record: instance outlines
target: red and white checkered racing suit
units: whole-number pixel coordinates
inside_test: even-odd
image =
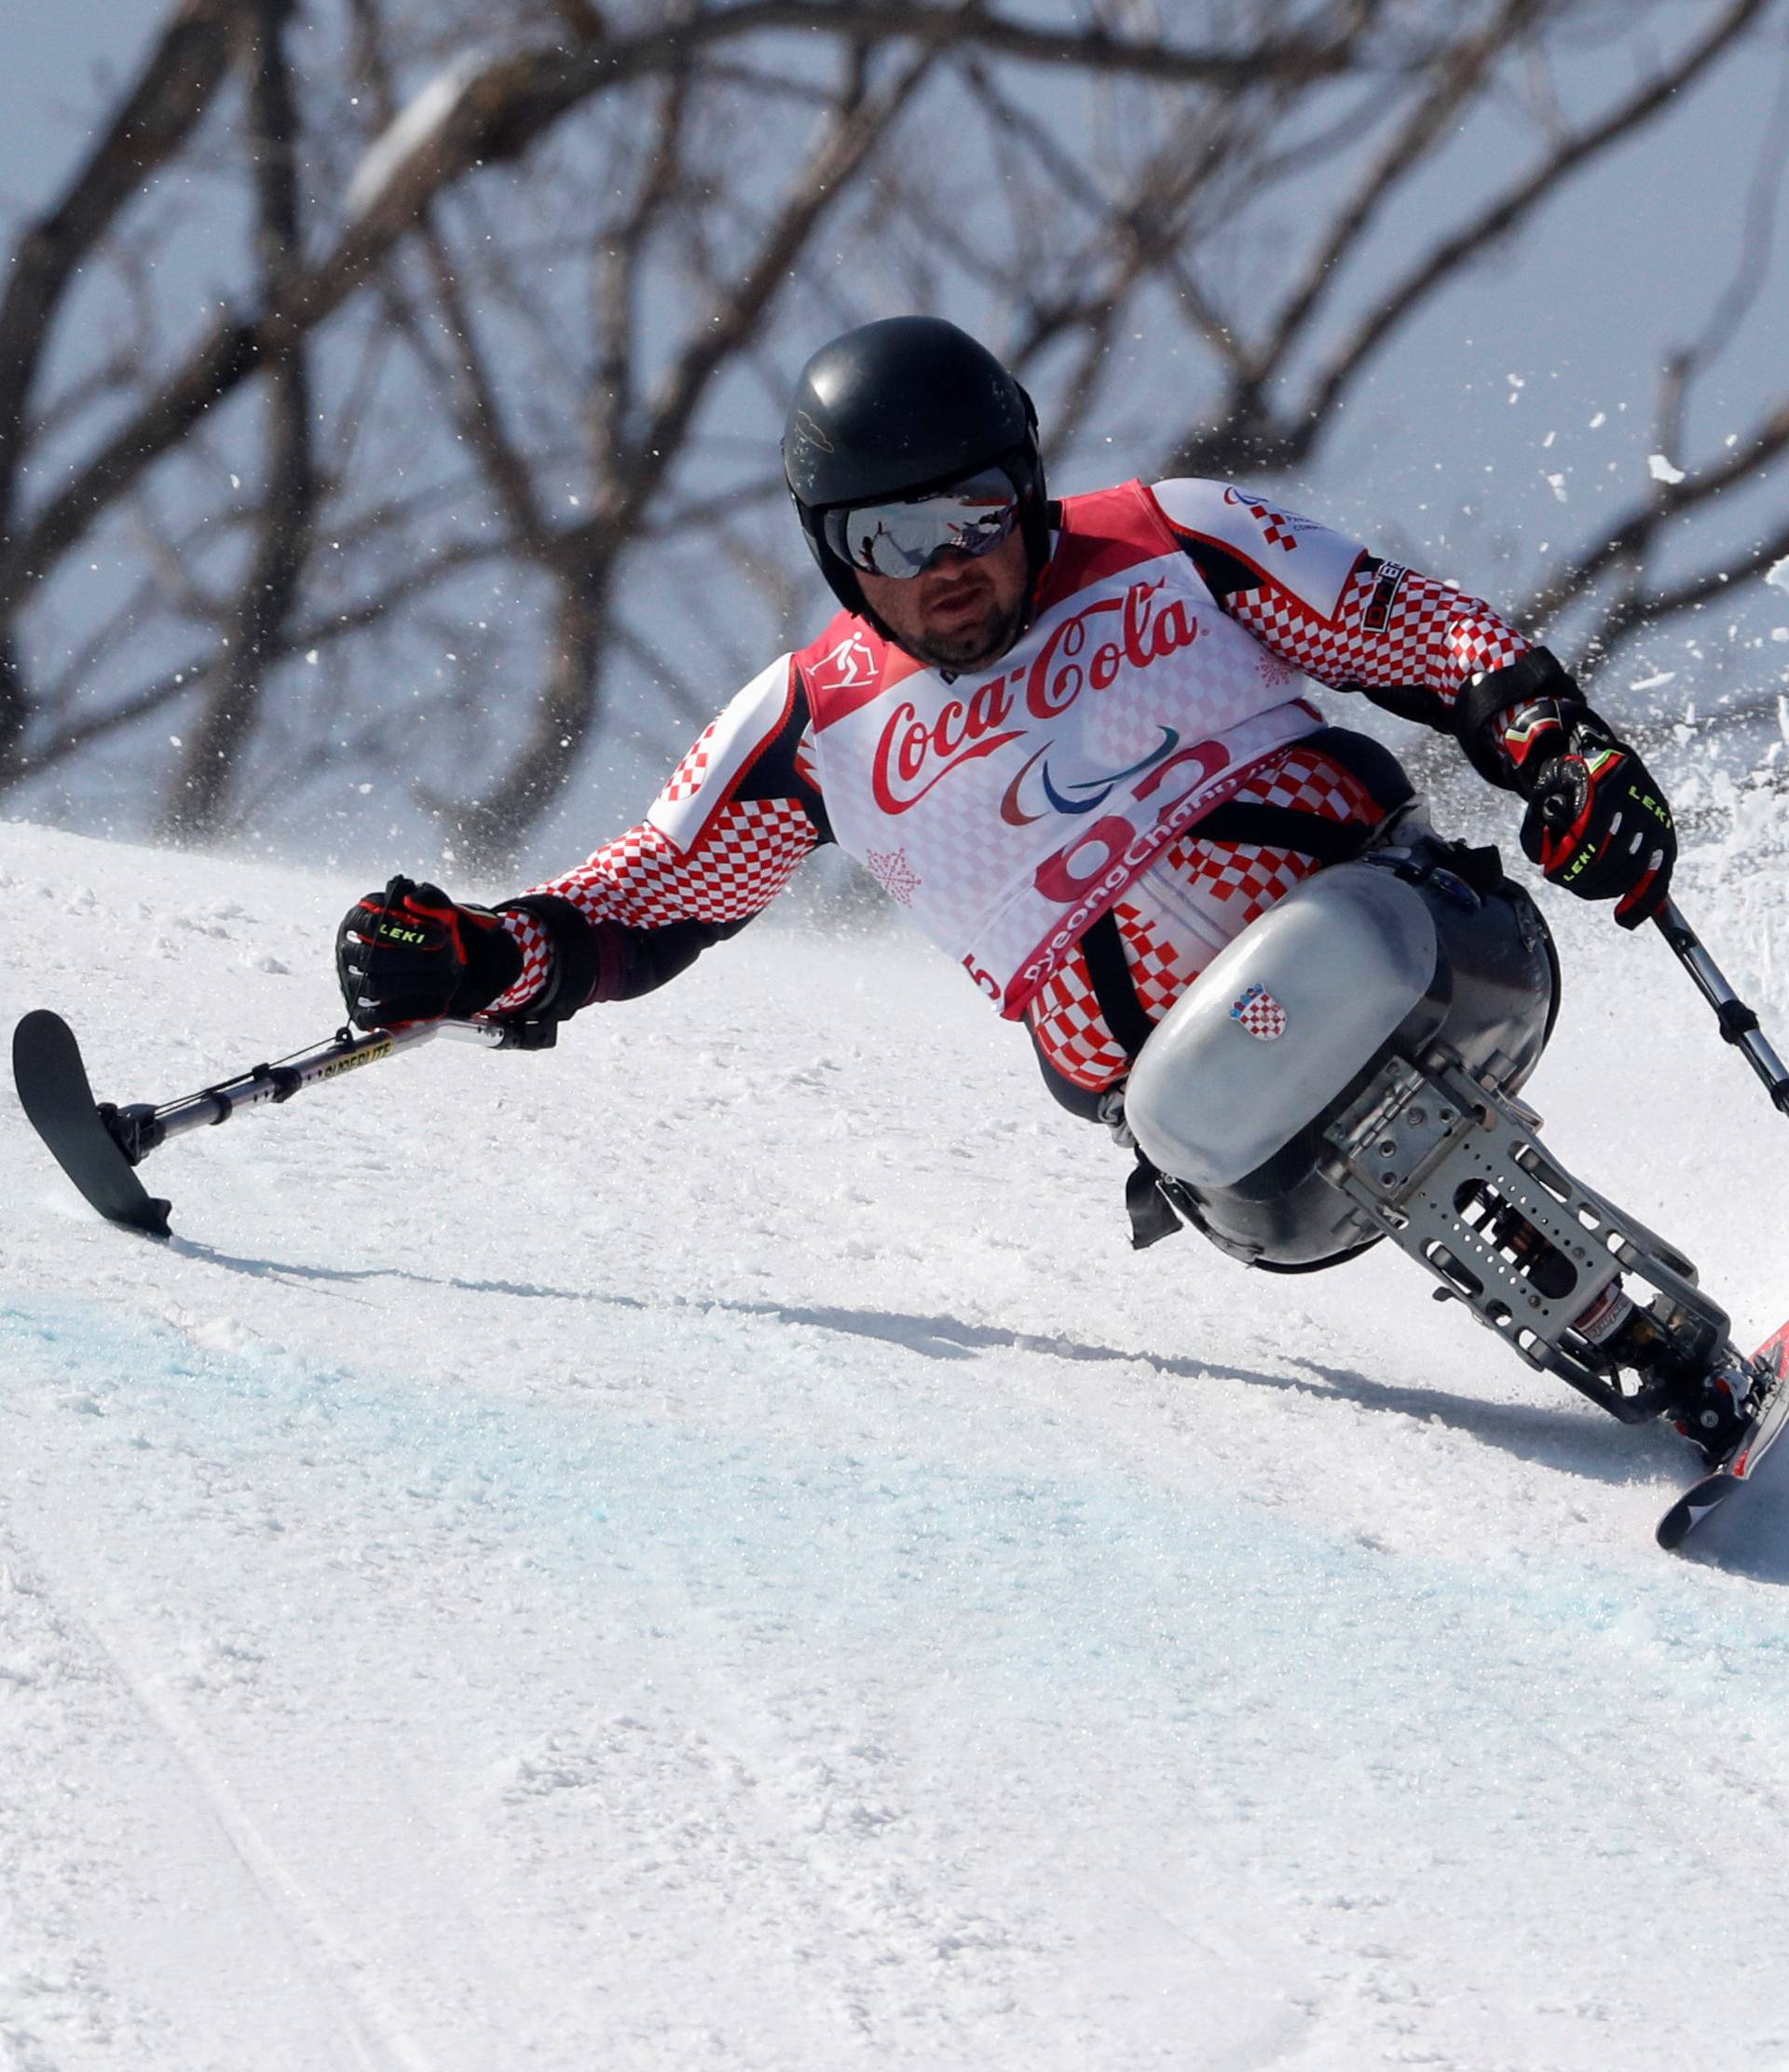
[[[1225,944],[1303,878],[1359,848],[1412,791],[1395,758],[1371,739],[1329,726],[1301,688],[1301,675],[1452,732],[1454,697],[1475,677],[1512,663],[1530,645],[1482,601],[1253,494],[1212,481],[1175,480],[1073,496],[1052,507],[1052,551],[1027,634],[989,671],[963,677],[919,663],[848,612],[749,683],[693,744],[641,823],[531,893],[505,918],[524,947],[524,975],[493,1011],[524,1010],[553,978],[555,936],[580,935],[576,1001],[556,1000],[555,1011],[649,991],[769,904],[813,850],[836,840],[858,860],[1007,1016],[1027,1021],[1045,1066],[1074,1106],[1122,1080],[1140,1033],[1114,1006],[1110,970],[1120,960],[1124,1002],[1156,1019]]]

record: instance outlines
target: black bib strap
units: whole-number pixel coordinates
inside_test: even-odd
[[[1133,1063],[1154,1027],[1137,994],[1114,914],[1109,909],[1084,933],[1079,944],[1099,1011],[1112,1036]],[[1126,1197],[1133,1248],[1143,1248],[1180,1232],[1181,1222],[1160,1188],[1160,1173],[1140,1148],[1127,1183]]]
[[[1222,803],[1199,819],[1189,832],[1192,838],[1283,849],[1312,857],[1326,865],[1348,861],[1359,854],[1374,832],[1372,826],[1359,823],[1331,821],[1290,807],[1234,799]]]
[[[1132,1062],[1154,1026],[1138,997],[1114,913],[1109,908],[1081,935],[1079,947],[1085,958],[1095,999],[1109,1031]]]

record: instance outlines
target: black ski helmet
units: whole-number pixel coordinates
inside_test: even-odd
[[[803,369],[791,401],[782,447],[786,480],[811,552],[840,603],[888,634],[867,606],[854,570],[826,544],[820,523],[827,510],[887,498],[930,494],[992,464],[1002,467],[1015,484],[1029,563],[1026,612],[1049,551],[1045,492],[1034,410],[1028,393],[991,353],[954,324],[927,315],[873,320],[840,335],[814,354]]]

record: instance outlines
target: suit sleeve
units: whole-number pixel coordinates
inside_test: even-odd
[[[639,997],[682,973],[705,947],[738,932],[785,888],[807,855],[832,838],[813,762],[811,720],[804,686],[787,655],[747,685],[686,753],[641,822],[603,845],[580,864],[502,904],[500,910],[524,956],[521,976],[490,1012],[562,1019],[586,1005]]]
[[[1532,645],[1481,598],[1407,566],[1376,557],[1360,543],[1231,485],[1200,481],[1169,481],[1154,485],[1156,501],[1222,607],[1276,655],[1332,688],[1359,693],[1402,717],[1456,735],[1469,712],[1474,732],[1484,716],[1463,691],[1517,662]]]

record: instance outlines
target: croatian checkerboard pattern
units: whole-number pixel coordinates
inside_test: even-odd
[[[1252,515],[1262,525],[1264,541],[1288,552],[1296,551],[1297,540],[1291,523],[1284,514],[1264,504],[1257,502],[1249,507]]]
[[[505,911],[500,915],[504,927],[517,944],[523,958],[521,973],[509,989],[491,1003],[486,1013],[504,1013],[526,1004],[542,989],[550,974],[551,951],[546,933],[538,919],[530,912]]]
[[[1169,852],[1168,864],[1204,901],[1229,907],[1220,921],[1226,940],[1321,866],[1313,857],[1283,847],[1200,839],[1195,831]],[[1298,743],[1266,766],[1237,795],[1240,799],[1284,807],[1328,821],[1369,825],[1379,819],[1379,807],[1358,778],[1316,748]]]
[[[1100,1013],[1084,956],[1077,951],[1049,980],[1028,1009],[1028,1019],[1051,1066],[1075,1084],[1098,1091],[1124,1075],[1129,1060],[1111,1034]],[[1173,948],[1136,906],[1122,901],[1113,909],[1140,1002],[1152,1018],[1159,1018],[1197,972],[1181,970]]]
[[[1427,688],[1434,693],[1443,726],[1446,707],[1468,679],[1516,661],[1530,645],[1482,600],[1414,569],[1360,568],[1348,579],[1332,619],[1324,619],[1274,579],[1227,597],[1224,607],[1275,657],[1323,682]],[[586,863],[534,890],[567,898],[593,918],[651,929],[687,918],[727,922],[756,913],[781,891],[820,837],[796,799],[732,800],[717,806],[696,846],[687,854],[646,822],[601,847]],[[1191,895],[1205,938],[1184,945],[1169,913],[1148,897],[1115,910],[1144,1007],[1159,1016],[1209,959],[1212,941],[1227,941],[1318,866],[1311,858],[1283,848],[1199,840],[1195,830],[1153,867]],[[1127,1062],[1099,1015],[1083,959],[1076,954],[1046,986],[1028,1012],[1046,1056],[1076,1084],[1102,1089],[1123,1075]],[[1372,822],[1378,809],[1359,781],[1318,751],[1301,743],[1272,759],[1236,796],[1336,821]],[[536,996],[550,970],[550,944],[531,917],[509,916],[505,921],[522,948],[525,969],[496,1008],[512,1012]],[[678,764],[661,797],[667,805],[689,800],[713,780],[711,726]],[[817,776],[811,725],[795,750],[794,770],[809,784]],[[1284,526],[1269,542],[1291,552],[1296,538]]]
[[[1155,870],[1167,873],[1195,897],[1218,941],[1228,941],[1320,866],[1314,858],[1285,848],[1201,839],[1195,829],[1170,848]],[[1125,1076],[1128,1062],[1099,1012],[1084,957],[1076,952],[1040,991],[1028,1010],[1028,1019],[1049,1063],[1072,1084],[1090,1090],[1102,1090]],[[1282,751],[1253,773],[1236,795],[1239,800],[1287,807],[1325,820],[1369,825],[1379,819],[1379,808],[1359,780],[1317,747],[1301,743]],[[1122,902],[1113,909],[1140,1002],[1152,1018],[1159,1018],[1199,973],[1209,952],[1178,947],[1159,922],[1149,920],[1136,905]]]
[[[1379,807],[1359,779],[1319,748],[1302,743],[1291,745],[1253,774],[1237,795],[1240,799],[1286,808],[1338,823],[1371,822],[1379,817]]]
[[[1263,1041],[1273,1041],[1283,1035],[1288,1025],[1286,1012],[1277,1000],[1258,984],[1250,988],[1232,1006],[1230,1015],[1250,1035]]]
[[[1333,621],[1325,620],[1291,593],[1275,584],[1237,593],[1226,599],[1226,609],[1277,656],[1319,681],[1332,685],[1353,682],[1375,687],[1413,686],[1432,688],[1446,705],[1471,676],[1505,666],[1527,651],[1530,645],[1482,601],[1432,577],[1409,569],[1399,582],[1380,626],[1366,623],[1380,582],[1377,570],[1360,569],[1352,576],[1344,590]]]
[[[679,803],[692,797],[700,790],[709,769],[711,745],[720,722],[716,720],[702,733],[676,767],[663,788],[662,797],[665,804]]]
[[[1045,1058],[1055,1070],[1076,1085],[1097,1091],[1110,1085],[1126,1074],[1128,1059],[1109,1031],[1099,1008],[1084,957],[1077,949],[1050,978],[1027,1008],[1027,1017]]]
[[[688,918],[723,923],[755,915],[783,890],[802,860],[819,844],[813,825],[796,800],[733,801],[716,812],[697,847],[686,856],[659,829],[644,822],[606,844],[575,869],[530,888],[530,893],[565,898],[591,919],[651,929]],[[526,1005],[544,985],[550,970],[550,946],[532,916],[507,914],[504,921],[524,949],[524,973],[492,1010],[508,1012]]]
[[[795,800],[734,800],[715,813],[696,848],[685,855],[656,827],[642,823],[604,846],[575,869],[531,890],[567,899],[593,917],[644,927],[657,927],[688,918],[725,923],[759,912],[786,884],[799,865],[818,844],[813,825]]]
[[[1185,879],[1197,890],[1217,902],[1237,902],[1246,920],[1251,920],[1319,867],[1315,859],[1282,848],[1246,844],[1210,842],[1184,844],[1179,860]]]

